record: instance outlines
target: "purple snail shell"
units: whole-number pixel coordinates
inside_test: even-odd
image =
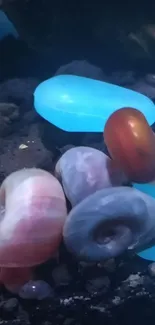
[[[66,196],[73,206],[74,206],[78,203],[84,199],[89,195],[103,188],[122,185],[127,180],[124,174],[116,164],[115,162],[102,152],[94,148],[81,146],[70,149],[63,154],[56,165],[55,174],[62,183],[64,191]]]
[[[137,250],[143,245],[148,245],[151,240],[155,238],[155,220],[154,216],[155,212],[155,200],[143,193],[135,189],[129,187],[121,186],[122,187],[109,188],[100,190],[85,199],[72,209],[67,218],[64,226],[63,233],[64,242],[68,250],[76,256],[80,260],[99,262],[118,256],[128,249]]]

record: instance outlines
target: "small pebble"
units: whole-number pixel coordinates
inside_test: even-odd
[[[102,69],[97,66],[93,65],[87,61],[85,60],[74,60],[69,63],[60,67],[55,73],[55,77],[57,75],[68,74],[80,76],[82,76],[93,79],[98,80],[104,80],[105,78],[105,76],[102,70]]]
[[[8,312],[6,313],[11,313],[15,312],[18,308],[19,304],[18,300],[15,298],[11,298],[5,302],[3,306],[3,311]]]
[[[24,144],[21,144],[19,147],[19,149],[22,149],[20,150],[28,148],[28,146]]]
[[[12,103],[7,103],[1,102],[0,105],[0,136],[5,136],[10,135],[13,130],[13,126],[14,122],[16,122],[19,118],[19,107],[16,105]]]
[[[106,292],[108,289],[110,285],[110,281],[108,277],[106,276],[102,276],[104,277],[100,277],[93,279],[89,280],[86,285],[86,288],[89,293],[98,292],[96,293],[101,292]]]
[[[145,77],[146,82],[152,85],[155,85],[155,74],[147,74]]]
[[[144,278],[143,276],[142,276],[137,273],[138,274],[132,274],[124,281],[122,282],[126,284],[127,284],[128,287],[132,288],[136,288],[138,286],[143,284]]]
[[[40,280],[36,280],[38,281],[30,281],[23,286],[18,293],[19,296],[24,299],[32,299],[41,300],[45,299],[49,297],[53,297],[54,293],[54,292],[50,285],[44,281]]]
[[[150,276],[154,277],[155,275],[155,262],[154,262],[150,264],[149,263],[148,269],[148,273],[149,271]]]
[[[53,270],[52,275],[54,281],[56,285],[56,286],[67,285],[68,285],[71,280],[71,275],[69,273],[66,265],[61,265],[57,267]]]
[[[121,303],[121,298],[119,296],[115,296],[113,300],[112,301],[113,304],[117,306],[118,305]]]

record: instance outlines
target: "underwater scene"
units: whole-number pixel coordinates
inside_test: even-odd
[[[68,2],[59,1],[54,3],[50,0],[0,0],[0,325],[94,325],[94,321],[99,325],[154,325],[155,321],[155,4],[149,3],[138,5],[133,2],[119,6],[116,2]]]

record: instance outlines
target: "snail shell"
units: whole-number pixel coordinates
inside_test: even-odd
[[[103,188],[122,185],[122,183],[126,181],[126,178],[121,170],[117,166],[115,162],[102,152],[96,149],[89,147],[85,147],[81,146],[81,147],[72,148],[64,153],[58,162],[55,169],[55,173],[57,177],[61,180],[65,193],[70,202],[74,206],[78,203],[84,199],[89,195]]]
[[[35,168],[30,168],[17,171],[8,176],[1,185],[0,192],[0,266],[7,267],[25,267],[40,264],[52,256],[58,248],[62,235],[62,230],[67,214],[65,197],[61,185],[57,179],[49,173],[43,170]]]
[[[104,189],[98,191],[88,197],[71,210],[65,223],[63,231],[63,236],[65,244],[69,251],[76,255],[79,260],[98,262],[118,256],[130,247],[131,249],[135,250],[144,245],[148,244],[151,240],[155,238],[155,220],[154,216],[155,206],[155,200],[140,191],[125,186],[123,187],[119,187]]]

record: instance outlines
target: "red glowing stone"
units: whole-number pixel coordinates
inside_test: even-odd
[[[118,110],[113,113],[109,118],[105,126],[104,133],[104,139],[112,159],[116,161],[132,182],[143,183],[150,182],[155,179],[155,136],[145,117],[139,110],[130,107],[126,107]]]

